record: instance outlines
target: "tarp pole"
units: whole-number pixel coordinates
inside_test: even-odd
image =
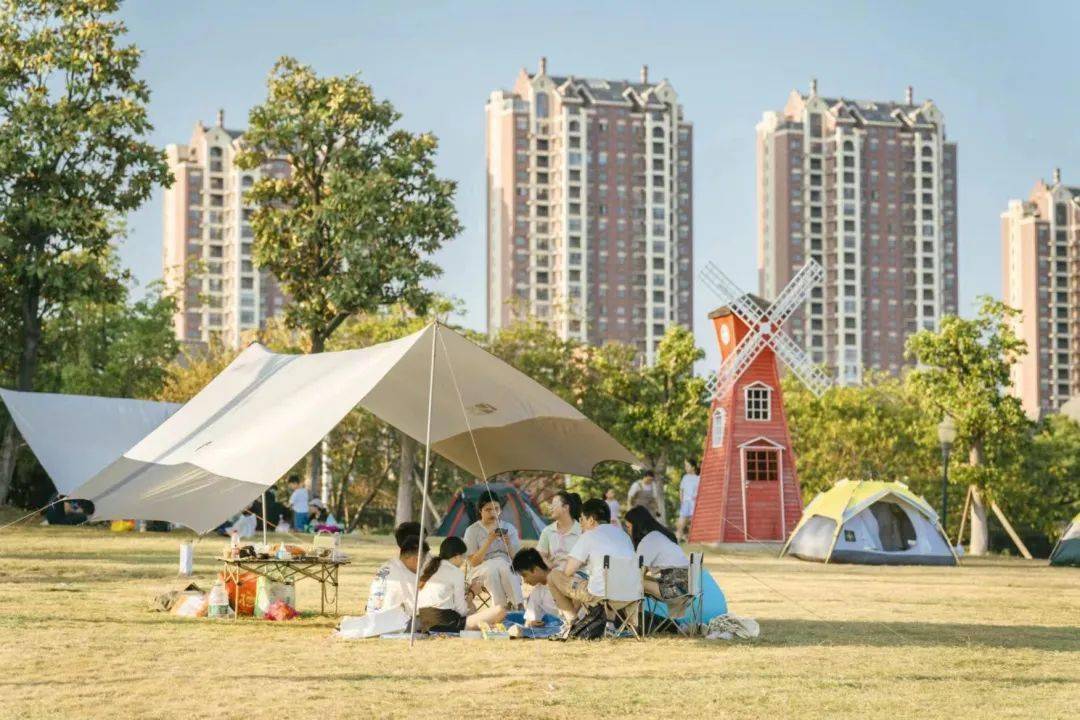
[[[429,392],[426,424],[424,466],[421,510],[420,517],[420,546],[418,550],[417,564],[415,576],[414,596],[412,606],[412,620],[410,624],[410,648],[414,646],[415,641],[418,610],[419,581],[423,562],[423,547],[425,532],[425,522],[427,513],[423,511],[428,500],[430,467],[431,433],[435,370],[435,355],[439,326],[438,319],[432,323],[432,342],[430,359]]]

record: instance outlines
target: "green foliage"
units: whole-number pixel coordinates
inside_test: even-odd
[[[800,485],[807,501],[842,478],[896,480],[907,483],[918,493],[935,498],[940,474],[940,451],[935,435],[938,416],[909,393],[902,382],[888,375],[869,375],[861,386],[834,386],[818,399],[791,375],[783,379],[784,402],[790,429]]]
[[[950,315],[943,318],[938,331],[923,330],[908,338],[907,354],[920,365],[908,375],[911,393],[918,397],[940,417],[946,414],[956,421],[959,449],[969,452],[971,463],[957,468],[956,481],[965,484],[974,483],[994,492],[1010,480],[1003,472],[1016,458],[1031,429],[1018,398],[1007,392],[1011,384],[1010,369],[1026,351],[1026,344],[1014,334],[1011,321],[1019,312],[998,301],[983,296],[977,317],[969,320]]]
[[[1,285],[15,292],[17,300],[0,305],[0,309],[20,313],[0,324],[5,329],[18,328],[20,350],[18,387],[31,390],[36,369],[42,319],[70,298],[94,297],[109,288],[86,281],[81,274],[81,262],[105,254],[118,229],[114,218],[143,204],[155,185],[171,183],[163,152],[142,139],[151,129],[147,116],[148,87],[135,76],[141,54],[135,46],[120,44],[125,25],[109,17],[119,3],[107,0],[6,0],[0,13],[0,267]]]
[[[355,75],[319,78],[310,67],[284,56],[275,65],[269,78],[267,101],[251,110],[244,151],[236,158],[239,166],[252,169],[285,160],[291,171],[266,175],[246,195],[256,207],[252,221],[255,237],[253,255],[257,265],[273,272],[291,299],[284,312],[288,326],[302,330],[310,337],[311,351],[318,353],[342,322],[359,313],[375,313],[385,306],[399,303],[423,315],[434,297],[422,284],[441,271],[428,257],[461,230],[453,203],[455,183],[436,177],[434,162],[437,143],[431,134],[413,134],[394,127],[400,117],[389,102],[376,100],[371,88]]]
[[[1063,529],[1063,524],[1080,512],[1080,425],[1064,415],[1050,415],[1040,422],[1038,428],[1007,475],[1009,481],[995,486],[995,495],[1002,507],[1007,508],[1010,520],[1017,526],[1030,529],[1056,539]]]

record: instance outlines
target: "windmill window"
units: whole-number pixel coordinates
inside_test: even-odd
[[[756,385],[747,388],[745,392],[745,416],[747,420],[760,421],[768,421],[771,417],[771,389],[763,385]]]
[[[778,451],[773,449],[765,449],[761,450],[745,450],[745,477],[748,482],[769,481],[777,481],[779,477],[779,470]]]
[[[720,447],[722,444],[725,430],[726,420],[726,414],[724,408],[717,408],[713,414],[713,418],[711,442],[712,447]]]

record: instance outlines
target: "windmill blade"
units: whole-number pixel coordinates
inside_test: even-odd
[[[754,302],[750,301],[745,293],[710,260],[702,269],[699,276],[704,283],[713,290],[725,305],[750,327],[756,327],[764,318],[764,312]]]
[[[822,281],[824,277],[824,271],[820,264],[811,259],[798,271],[773,302],[767,314],[772,322],[779,328],[788,318],[809,296],[811,289]]]
[[[774,352],[815,396],[820,397],[829,387],[832,383],[831,379],[819,368],[814,364],[798,344],[785,333],[781,331],[766,337],[763,341],[772,348]]]
[[[734,382],[749,366],[767,344],[766,337],[759,331],[755,329],[743,338],[733,353],[724,360],[715,376],[716,380],[712,398],[719,398],[726,394]]]

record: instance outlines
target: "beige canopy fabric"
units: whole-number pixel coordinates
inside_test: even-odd
[[[172,417],[71,494],[95,502],[95,519],[126,518],[169,520],[203,533],[244,507],[298,461],[357,404],[422,443],[426,436],[432,351],[435,357],[431,421],[431,449],[480,478],[511,470],[543,470],[588,475],[601,460],[637,462],[633,455],[569,404],[527,376],[441,324],[435,323],[409,336],[367,348],[310,355],[280,355],[254,343]]]
[[[25,392],[0,389],[0,396],[12,417],[21,435],[61,494],[66,495],[99,472],[156,428],[180,408],[180,404],[131,399],[64,394]]]

